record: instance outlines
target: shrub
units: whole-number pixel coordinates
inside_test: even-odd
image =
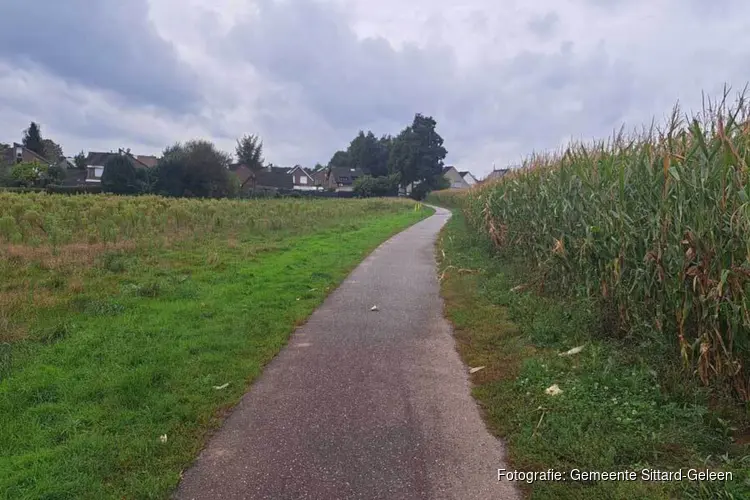
[[[104,192],[119,194],[134,194],[140,191],[135,167],[129,158],[125,155],[115,155],[110,158],[104,166],[104,170],[102,174],[101,185]]]
[[[391,176],[381,177],[377,177],[365,176],[358,179],[354,182],[353,192],[355,196],[364,197],[397,196],[398,193],[399,183],[399,176],[396,174]]]

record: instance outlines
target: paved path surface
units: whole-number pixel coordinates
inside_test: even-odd
[[[451,213],[439,208],[435,215],[390,239],[369,256],[291,338],[288,346],[267,367],[199,457],[193,467],[186,471],[176,495],[177,499],[392,499],[518,499],[518,494],[509,482],[497,482],[497,468],[506,468],[503,445],[487,432],[471,394],[467,371],[456,352],[449,324],[444,319],[435,268],[434,243],[438,232]],[[380,312],[370,312],[371,305],[378,305]]]

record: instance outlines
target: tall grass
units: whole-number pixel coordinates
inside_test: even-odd
[[[97,244],[166,236],[172,237],[177,233],[202,236],[240,232],[255,234],[263,234],[269,231],[311,228],[346,218],[354,218],[380,211],[397,212],[399,205],[385,200],[252,200],[206,200],[182,198],[167,198],[155,196],[128,197],[100,195],[63,196],[40,193],[21,194],[0,192],[0,243],[18,244],[34,246],[55,246],[76,243]]]
[[[699,115],[681,118],[677,109],[664,128],[653,128],[631,137],[619,132],[612,139],[589,145],[573,144],[557,154],[532,156],[519,171],[495,183],[479,185],[464,195],[461,203],[471,225],[488,236],[497,247],[524,253],[538,269],[538,285],[555,291],[599,297],[616,320],[613,334],[649,337],[673,346],[687,368],[694,370],[704,383],[728,384],[744,402],[750,400],[750,382],[747,369],[750,358],[750,316],[748,292],[750,270],[750,186],[748,182],[748,156],[750,152],[750,123],[744,94],[728,105],[726,95],[720,102],[708,102]],[[446,200],[455,203],[456,194]]]

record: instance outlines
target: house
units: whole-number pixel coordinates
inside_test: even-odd
[[[450,188],[455,189],[464,189],[470,187],[470,186],[464,179],[454,166],[445,166],[442,173],[445,178],[450,182]]]
[[[238,179],[240,184],[243,188],[251,182],[251,178],[252,172],[246,165],[239,163],[230,164],[229,169],[232,173],[236,175]]]
[[[353,185],[355,180],[360,177],[365,176],[362,170],[357,168],[333,167],[328,172],[324,186],[330,189],[334,189],[337,191],[353,191]]]
[[[71,187],[76,186],[86,186],[87,170],[78,168],[73,158],[61,157],[56,164],[57,167],[64,170],[65,176],[63,180],[57,184]]]
[[[470,172],[466,171],[461,171],[463,172],[459,172],[459,173],[465,182],[470,186],[472,186],[478,183],[478,181]]]
[[[310,191],[319,190],[318,186],[316,186],[314,177],[305,169],[298,165],[297,165],[286,172],[292,177],[294,189],[301,190]]]
[[[121,149],[117,153],[113,152],[89,152],[85,162],[87,173],[86,182],[90,184],[96,184],[101,183],[101,178],[106,164],[113,156],[122,155],[126,156],[131,162],[136,169],[149,168],[148,166],[141,162],[133,155],[128,151]]]
[[[293,177],[286,172],[273,171],[269,172],[265,171],[261,171],[256,174],[256,180],[255,184],[257,189],[265,191],[290,190],[294,189]]]
[[[158,163],[159,158],[155,156],[145,155],[136,155],[135,158],[141,163],[150,168],[156,167]]]
[[[5,148],[2,152],[2,158],[0,158],[0,164],[13,165],[18,163],[35,162],[48,166],[50,165],[50,162],[45,158],[33,151],[18,143],[13,143],[13,147]]]
[[[236,175],[240,183],[242,192],[247,192],[252,191],[254,186],[256,191],[267,191],[290,190],[294,189],[294,183],[293,176],[288,173],[289,169],[277,167],[266,167],[257,172],[253,175],[253,171],[247,166],[240,163],[230,165],[229,170]]]
[[[315,187],[323,188],[327,186],[327,170],[325,169],[315,171],[311,174],[314,180]]]
[[[60,158],[56,164],[57,167],[67,170],[72,169],[77,169],[77,166],[73,158],[61,157]]]
[[[73,168],[66,170],[64,179],[58,184],[65,186],[73,187],[74,186],[85,186],[87,183],[87,178],[88,172],[84,169]]]
[[[493,171],[489,175],[484,178],[482,182],[492,181],[500,179],[506,175],[510,170],[509,168],[495,169],[493,167]]]

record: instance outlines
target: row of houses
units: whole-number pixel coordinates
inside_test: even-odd
[[[100,184],[105,164],[115,155],[125,155],[137,169],[151,168],[157,165],[159,159],[155,156],[139,155],[133,155],[129,151],[120,149],[116,152],[90,152],[85,160],[85,168],[78,168],[73,158],[61,157],[55,162],[43,157],[35,152],[18,143],[13,143],[12,147],[5,149],[0,157],[0,164],[15,164],[25,162],[34,162],[50,166],[55,165],[65,170],[66,174],[62,185],[71,186],[93,185]]]
[[[230,171],[236,175],[243,189],[248,190],[255,188],[257,190],[289,190],[314,191],[331,190],[343,192],[352,191],[356,180],[367,174],[359,168],[334,167],[330,169],[314,170],[296,165],[290,168],[270,165],[255,173],[246,165],[238,163],[230,165]]]
[[[342,191],[352,191],[355,181],[367,173],[358,168],[336,167],[328,169],[314,170],[296,165],[290,168],[270,165],[255,173],[246,165],[236,162],[228,168],[238,178],[243,190],[282,190],[321,191],[325,190]],[[57,165],[65,169],[67,173],[62,185],[69,186],[95,185],[100,184],[105,165],[114,155],[122,155],[128,158],[136,169],[146,169],[154,167],[158,164],[158,158],[154,156],[132,154],[129,150],[120,149],[116,152],[89,152],[85,160],[85,168],[80,169],[71,158],[60,158]],[[48,160],[18,143],[14,143],[12,148],[8,148],[5,152],[6,158],[1,158],[6,164],[25,162],[38,162],[49,165]],[[450,183],[452,189],[463,189],[471,187],[479,182],[470,172],[457,170],[454,166],[445,166],[442,174]],[[501,169],[492,171],[488,179],[504,175],[508,169]],[[402,194],[408,194],[413,186],[408,186]]]

